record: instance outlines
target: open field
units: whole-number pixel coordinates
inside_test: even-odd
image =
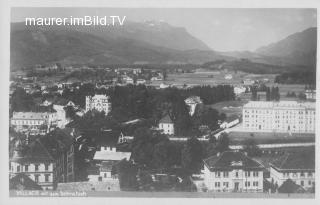
[[[307,134],[301,133],[303,134],[299,134],[293,133],[295,134],[290,135],[287,133],[267,133],[247,132],[229,132],[228,135],[232,145],[241,145],[245,140],[249,139],[253,139],[255,140],[257,144],[264,144],[285,143],[294,143],[311,142],[315,142],[315,134]]]
[[[167,84],[182,85],[186,84],[191,85],[207,85],[230,84],[242,84],[242,80],[248,78],[256,80],[262,80],[266,78],[273,82],[275,77],[275,74],[260,74],[262,75],[254,74],[250,74],[242,72],[235,72],[215,71],[209,71],[205,72],[186,73],[172,74],[168,74],[168,78],[165,82]],[[150,84],[154,85],[158,85],[164,82],[161,81],[154,81]],[[233,79],[225,79],[226,74],[227,75],[231,75]]]
[[[224,113],[228,116],[235,114],[240,115],[238,114],[242,114],[242,106],[248,102],[248,100],[243,100],[239,101],[225,101],[214,104],[208,106],[210,107],[217,110],[222,113]]]

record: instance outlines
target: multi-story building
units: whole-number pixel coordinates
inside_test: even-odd
[[[197,105],[202,104],[202,101],[199,96],[192,96],[186,99],[185,100],[186,105],[189,107],[189,114],[192,116],[195,112],[195,108],[196,110]]]
[[[24,143],[18,140],[10,153],[10,170],[9,174],[10,178],[22,173],[38,184],[45,190],[50,190],[55,189],[58,182],[70,182],[74,181],[74,152],[73,137],[65,132],[65,130],[58,129],[51,133],[47,136],[41,137],[33,141]]]
[[[248,131],[275,132],[305,133],[315,133],[315,102],[307,102],[285,101],[274,102],[268,101],[251,101],[243,106],[243,128]]]
[[[159,121],[159,129],[163,131],[164,134],[173,135],[174,135],[174,124],[169,115],[167,115]]]
[[[314,89],[306,89],[305,91],[306,99],[311,100],[316,100],[316,90]]]
[[[86,112],[88,112],[90,110],[96,110],[100,112],[104,111],[105,115],[107,115],[111,110],[111,106],[110,97],[105,95],[96,95],[92,96],[86,96]]]
[[[31,134],[46,134],[50,129],[56,122],[57,116],[56,117],[57,112],[13,112],[13,115],[10,122],[11,122],[11,126],[18,132],[28,132]]]
[[[216,191],[221,192],[228,192],[232,191],[237,192],[263,192],[263,172],[264,168],[261,164],[254,160],[248,157],[244,153],[236,151],[226,151],[216,155],[204,160],[204,183],[208,190]]]
[[[315,151],[302,151],[304,152],[287,153],[283,155],[274,161],[270,163],[270,173],[271,183],[275,185],[279,188],[286,180],[291,179],[295,183],[303,188],[303,189],[308,190],[312,189],[315,185]]]

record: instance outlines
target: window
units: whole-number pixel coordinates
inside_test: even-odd
[[[104,173],[104,178],[108,177],[107,176],[107,173]]]
[[[18,165],[17,168],[17,172],[20,172],[20,165]]]
[[[229,172],[223,172],[223,177],[229,177]]]
[[[308,172],[308,177],[312,177],[312,172]]]
[[[49,164],[45,164],[45,170],[48,171],[49,169]]]
[[[250,177],[250,171],[246,171],[245,174],[246,177]]]
[[[259,176],[259,172],[258,171],[254,171],[253,173],[253,177],[258,177]]]
[[[45,182],[49,182],[49,178],[50,176],[51,175],[47,174],[45,176]]]
[[[28,169],[29,165],[25,165],[25,172],[28,172]]]
[[[223,182],[223,186],[227,188],[228,188],[228,182]]]
[[[220,187],[220,182],[215,182],[215,187]]]
[[[238,179],[239,175],[237,171],[235,174]]]
[[[39,181],[39,175],[35,175],[35,182],[38,183]]]
[[[37,164],[35,164],[35,171],[39,171],[39,165]]]
[[[220,178],[220,172],[215,172],[215,176],[216,178]]]
[[[311,181],[309,179],[308,184],[309,185],[311,185]]]
[[[305,176],[304,172],[301,172],[300,176],[303,177]]]
[[[304,186],[304,181],[301,181],[300,184],[302,186]]]

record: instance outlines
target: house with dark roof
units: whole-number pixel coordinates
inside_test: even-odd
[[[159,126],[158,124],[159,129],[163,131],[164,134],[173,135],[174,135],[174,124],[172,120],[168,114],[162,118],[159,122]]]
[[[23,144],[19,139],[12,148],[13,150],[10,155],[10,169],[9,176],[12,178],[19,174],[24,174],[39,185],[45,190],[50,190],[55,189],[58,182],[70,182],[74,180],[74,136],[67,130],[56,129],[56,130],[43,137],[40,137],[30,142]]]
[[[210,157],[204,160],[204,183],[208,190],[216,191],[221,192],[263,192],[263,172],[264,168],[261,164],[254,160],[250,158],[244,153],[236,151],[226,151]]]
[[[315,154],[314,150],[309,150],[307,151],[303,151],[291,153],[287,153],[281,156],[272,162],[270,164],[270,174],[271,182],[279,188],[283,183],[289,179],[306,190],[311,190],[315,185]]]

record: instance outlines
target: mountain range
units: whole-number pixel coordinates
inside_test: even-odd
[[[258,49],[254,52],[219,52],[211,49],[204,43],[187,32],[185,28],[171,26],[167,23],[163,22],[157,22],[147,21],[142,23],[133,22],[129,22],[120,27],[90,26],[52,26],[48,27],[26,26],[22,23],[11,23],[11,69],[17,69],[24,67],[31,67],[37,64],[44,64],[58,62],[66,65],[71,64],[94,64],[98,65],[119,64],[201,64],[206,62],[219,60],[234,61],[241,58],[245,58],[255,62],[277,65],[301,65],[308,66],[315,65],[316,59],[316,38],[317,28],[311,28],[299,33],[296,33],[280,41]]]

